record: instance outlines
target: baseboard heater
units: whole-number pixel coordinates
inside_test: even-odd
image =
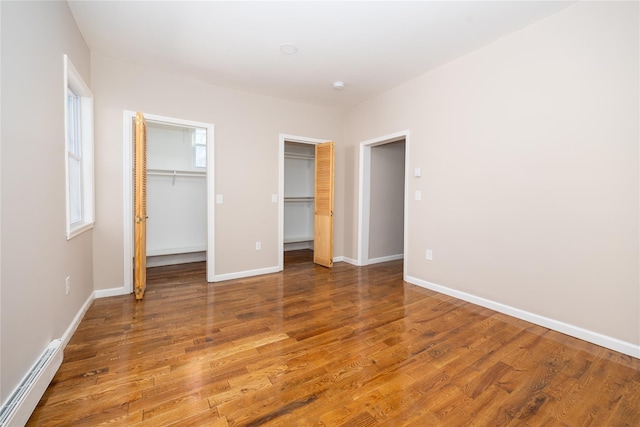
[[[0,410],[0,427],[7,427],[24,426],[62,363],[63,355],[60,338],[52,341],[25,377]]]

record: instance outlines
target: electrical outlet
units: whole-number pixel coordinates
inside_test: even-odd
[[[428,249],[426,251],[426,259],[429,260],[433,260],[433,255],[432,250]]]
[[[261,250],[261,242],[256,242],[255,247],[255,249],[258,250],[256,251]]]
[[[67,276],[66,279],[65,289],[66,295],[69,295],[71,291],[71,280],[70,276]]]

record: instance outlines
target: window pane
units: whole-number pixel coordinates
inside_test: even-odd
[[[196,145],[194,148],[194,166],[204,168],[206,167],[206,145]]]
[[[68,151],[78,157],[81,155],[81,134],[80,125],[81,121],[80,114],[80,97],[76,94],[69,87],[68,92],[68,115],[67,119],[68,133]]]
[[[64,54],[64,72],[66,76],[66,88],[64,102],[66,115],[64,124],[66,132],[65,145],[67,160],[66,164],[67,168],[66,172],[67,180],[66,197],[67,201],[66,212],[67,221],[66,228],[68,240],[92,227],[95,220],[94,212],[93,175],[93,98],[90,90],[67,56]]]
[[[196,128],[195,131],[195,139],[194,144],[199,145],[206,145],[206,129],[200,128]]]
[[[69,164],[69,193],[70,223],[73,224],[82,220],[82,192],[81,169],[81,164],[79,159],[75,159],[70,156],[68,160]]]

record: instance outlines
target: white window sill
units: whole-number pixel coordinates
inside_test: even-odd
[[[87,223],[76,226],[72,229],[67,232],[67,240],[69,240],[76,236],[77,236],[93,228],[95,223],[96,222],[89,222],[91,223]]]

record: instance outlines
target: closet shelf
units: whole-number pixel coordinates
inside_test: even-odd
[[[289,237],[285,236],[284,239],[284,243],[296,243],[309,241],[313,241],[315,237],[311,236],[305,236]]]
[[[171,170],[157,169],[147,169],[147,174],[155,176],[171,176],[194,177],[205,177],[207,172],[193,171]]]
[[[285,196],[284,199],[285,202],[312,202],[314,201],[314,197],[312,196],[292,197]]]
[[[292,153],[290,151],[289,153],[285,152],[284,157],[289,159],[308,160],[315,160],[315,154]]]

